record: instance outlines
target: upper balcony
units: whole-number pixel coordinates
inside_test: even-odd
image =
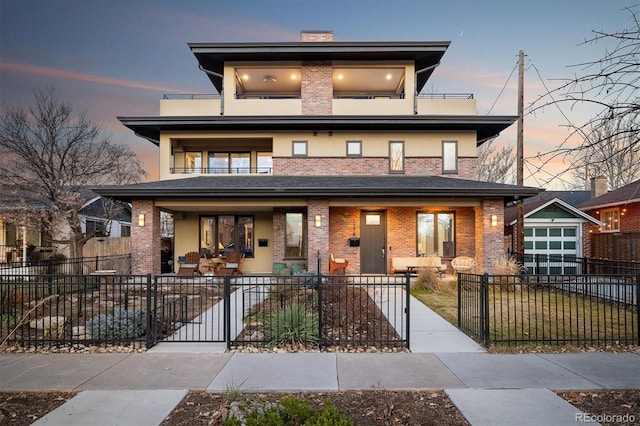
[[[414,115],[414,108],[417,115],[476,115],[476,101],[471,93],[441,93],[419,94],[415,101],[406,98],[404,94],[377,92],[351,92],[334,95],[332,107],[333,115],[347,116],[396,115]],[[160,116],[210,116],[219,115],[242,116],[295,116],[302,115],[301,96],[293,94],[254,93],[249,95],[236,95],[232,107],[223,108],[220,95],[214,94],[201,95],[177,94],[166,94],[160,102]]]

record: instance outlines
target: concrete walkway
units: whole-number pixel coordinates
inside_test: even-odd
[[[190,390],[221,392],[231,387],[247,392],[331,391],[377,389],[400,390],[444,390],[472,425],[530,424],[551,425],[574,424],[579,410],[555,395],[552,390],[622,389],[640,388],[640,356],[632,353],[490,354],[419,302],[413,300],[411,307],[411,353],[224,353],[220,345],[165,343],[143,354],[0,354],[0,390],[80,390],[80,394],[36,422],[41,425],[158,425]]]

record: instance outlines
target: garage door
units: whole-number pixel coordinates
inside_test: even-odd
[[[554,227],[544,226],[525,228],[525,241],[524,246],[526,255],[525,267],[527,267],[527,271],[534,271],[539,274],[574,274],[578,273],[578,265],[574,262],[580,253],[579,246],[579,235],[577,226]],[[536,255],[540,255],[536,259]]]

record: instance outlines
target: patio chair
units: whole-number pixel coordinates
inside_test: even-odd
[[[452,268],[455,270],[456,274],[460,272],[467,272],[475,267],[475,261],[473,258],[465,256],[460,256],[452,259],[451,264]]]
[[[342,270],[341,274],[346,274],[346,268],[348,264],[348,260],[341,258],[334,258],[334,257],[333,253],[330,253],[329,260],[329,274],[331,275],[335,273],[336,273],[336,271]]]
[[[219,272],[222,275],[232,275],[232,276],[236,274],[243,275],[243,273],[240,268],[240,264],[243,262],[245,255],[237,251],[234,251],[227,254],[224,265]]]
[[[199,267],[200,259],[200,253],[196,252],[190,252],[185,254],[185,261],[180,265],[180,269],[178,271],[177,276],[184,277],[192,277],[195,275],[200,275]]]

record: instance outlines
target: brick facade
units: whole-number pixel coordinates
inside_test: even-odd
[[[481,207],[475,207],[476,245],[476,252],[475,254],[476,264],[486,272],[492,273],[494,261],[504,257],[504,205],[502,200],[484,199]],[[492,215],[497,216],[497,226],[491,226],[491,220]]]
[[[328,200],[317,200],[313,199],[308,201],[307,218],[307,269],[317,271],[318,259],[318,255],[320,256],[322,273],[328,273],[328,254],[330,249],[329,238],[329,205]],[[317,227],[315,221],[316,215],[320,217],[321,226]]]
[[[302,115],[332,115],[333,93],[332,68],[332,63],[325,61],[303,61],[301,69],[301,91]]]
[[[132,203],[132,218],[131,237],[132,269],[132,274],[146,274],[150,273],[156,275],[161,273],[161,263],[160,259],[161,249],[160,214],[160,210],[154,204],[154,200],[136,199]],[[144,226],[138,226],[138,218],[140,214],[145,214],[145,222]]]
[[[273,175],[293,175],[302,176],[309,175],[309,171],[313,170],[314,175],[389,175],[389,159],[378,157],[363,157],[347,158],[325,157],[306,157],[302,158],[284,157],[273,157]],[[423,158],[411,157],[405,159],[405,175],[420,176],[439,175],[451,178],[474,180],[478,179],[477,159],[473,158],[459,158],[459,174],[442,174],[442,159],[438,157],[427,157]]]

